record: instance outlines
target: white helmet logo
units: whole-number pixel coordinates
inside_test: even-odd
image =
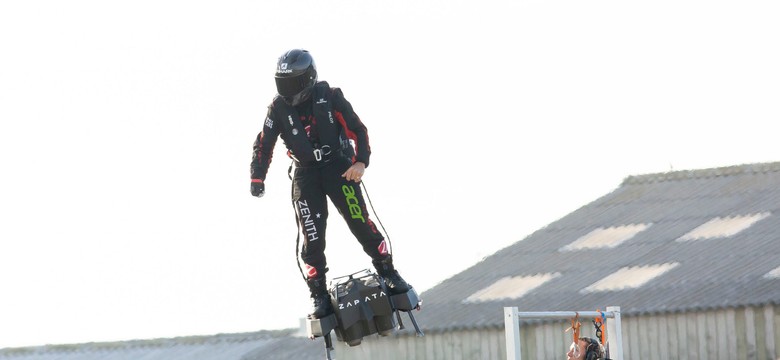
[[[277,73],[282,74],[291,73],[294,71],[291,69],[287,69],[288,65],[288,63],[281,63],[280,65],[279,63],[279,68],[277,69]]]

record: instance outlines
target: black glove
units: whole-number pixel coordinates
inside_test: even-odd
[[[263,196],[265,192],[265,188],[264,183],[260,180],[256,179],[252,179],[250,190],[252,195],[256,197],[261,197]]]

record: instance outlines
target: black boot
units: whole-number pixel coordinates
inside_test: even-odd
[[[313,311],[307,316],[311,319],[318,319],[323,318],[333,313],[334,311],[324,278],[315,278],[313,279],[308,279],[307,284],[310,290],[313,306]]]
[[[381,260],[374,260],[373,264],[380,276],[384,279],[386,284],[388,286],[390,294],[400,294],[409,291],[411,287],[399,274],[393,265],[391,256],[388,256]]]

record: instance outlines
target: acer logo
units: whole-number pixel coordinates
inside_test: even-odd
[[[362,213],[362,209],[359,204],[359,201],[356,196],[355,191],[353,186],[343,185],[342,188],[343,194],[345,195],[347,204],[348,204],[350,214],[352,219],[360,219],[364,224],[366,221],[364,217]]]

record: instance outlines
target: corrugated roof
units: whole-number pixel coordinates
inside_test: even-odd
[[[423,293],[423,310],[415,315],[426,331],[489,326],[503,327],[503,306],[517,306],[522,311],[596,310],[615,304],[626,314],[667,312],[780,303],[780,278],[766,274],[776,274],[780,261],[780,162],[632,176],[627,177],[617,189],[459,273]],[[547,273],[560,273],[560,275],[523,294],[521,298],[474,302],[464,301],[478,290],[486,288],[500,279],[529,276]],[[582,290],[626,268],[656,266],[662,264],[677,264],[635,288],[591,292]],[[596,244],[588,235],[599,229],[619,229],[634,224],[653,224],[619,240],[615,246],[593,246],[575,247],[570,245],[581,238],[585,244]],[[717,218],[755,221],[732,222],[740,231],[723,231],[705,241],[676,241],[696,228]]]
[[[324,342],[320,339],[313,340],[293,336],[293,330],[284,330],[280,331],[263,331],[254,333],[224,334],[209,336],[197,336],[162,339],[64,345],[52,345],[33,347],[0,349],[0,359],[19,360],[190,360],[194,359],[205,360],[255,360],[268,359],[285,360],[322,359],[325,355]]]

